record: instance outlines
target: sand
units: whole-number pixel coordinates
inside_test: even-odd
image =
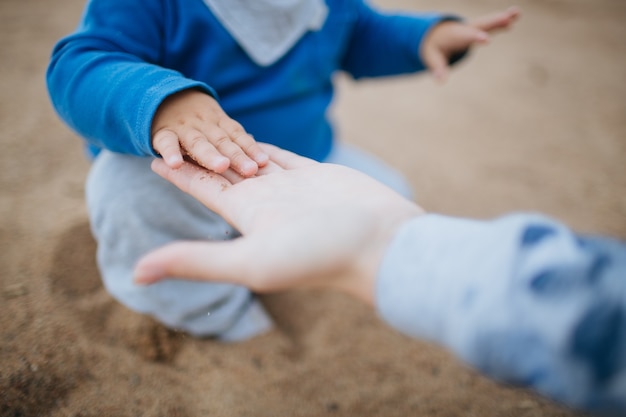
[[[83,0],[1,0],[0,5],[0,217],[0,416],[326,416],[574,416],[573,412],[526,391],[494,383],[465,366],[439,347],[409,339],[387,328],[371,310],[342,295],[315,291],[280,293],[261,298],[278,325],[272,333],[233,346],[176,333],[119,305],[102,288],[94,262],[95,244],[89,232],[82,187],[89,167],[77,137],[58,120],[49,103],[43,77],[54,41],[74,29],[82,9]],[[519,0],[525,15],[514,31],[493,39],[491,46],[475,50],[442,87],[425,75],[359,83],[340,77],[334,113],[342,138],[384,157],[407,175],[421,204],[429,211],[487,219],[515,210],[538,211],[554,216],[581,232],[626,237],[626,7],[623,0]],[[510,4],[499,0],[377,1],[385,6],[455,11],[470,18]]]

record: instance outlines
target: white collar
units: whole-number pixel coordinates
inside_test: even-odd
[[[262,66],[271,65],[287,53],[307,31],[320,29],[324,23],[328,10],[324,0],[204,0],[216,17],[229,32],[254,62]]]

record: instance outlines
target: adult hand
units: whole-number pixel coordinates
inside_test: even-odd
[[[449,60],[455,54],[461,53],[476,44],[486,44],[489,40],[489,34],[511,27],[521,14],[519,8],[513,7],[506,10],[483,16],[467,23],[455,21],[444,21],[433,28],[421,45],[420,50],[420,55],[427,68],[431,71],[437,81],[443,82],[447,79]]]
[[[222,173],[230,167],[245,177],[256,174],[259,167],[267,163],[268,157],[261,149],[252,136],[247,133],[241,125],[226,114],[214,98],[207,94],[196,90],[191,89],[179,92],[169,97],[161,104],[154,117],[152,129],[152,146],[163,158],[166,164],[172,168],[179,168],[183,163],[184,156],[188,156],[200,165],[212,171]]]
[[[185,162],[180,169],[173,169],[157,158],[153,163],[153,170],[219,214],[242,233],[243,237],[225,242],[177,242],[156,250],[140,259],[135,271],[136,283],[147,284],[171,277],[235,283],[246,286],[257,292],[265,292],[304,287],[329,287],[345,291],[372,304],[375,277],[386,248],[398,227],[407,220],[424,212],[420,208],[366,175],[346,167],[319,163],[269,145],[263,145],[263,149],[270,157],[270,161],[255,177],[244,179],[232,170],[217,174]]]

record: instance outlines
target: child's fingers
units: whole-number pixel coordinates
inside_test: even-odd
[[[457,25],[454,29],[454,34],[448,38],[448,42],[445,43],[445,48],[451,52],[459,52],[468,48],[475,44],[483,44],[489,42],[489,34],[480,28],[470,25]]]
[[[183,162],[183,158],[180,147],[178,136],[175,132],[167,129],[162,129],[157,132],[154,135],[152,143],[153,147],[162,157],[165,162],[172,168],[177,168],[181,166]]]
[[[439,24],[432,32],[426,42],[422,45],[421,56],[426,67],[430,70],[437,82],[444,82],[447,78],[450,58],[455,54],[463,52],[475,44],[486,43],[489,41],[489,35],[484,31],[473,26],[453,21],[448,21]]]
[[[471,21],[470,25],[483,31],[490,32],[507,28],[521,16],[521,10],[515,6],[503,11],[494,13],[480,17]]]
[[[249,177],[255,175],[258,170],[258,166],[256,162],[249,157],[238,145],[228,138],[224,138],[219,140],[217,144],[215,145],[219,152],[230,160],[230,167],[245,177]]]
[[[424,49],[422,53],[422,57],[425,65],[432,74],[436,81],[442,83],[446,81],[448,73],[448,58],[439,48],[434,46],[431,46]]]
[[[226,116],[226,117],[219,121],[219,126],[224,130],[234,143],[242,149],[246,155],[256,162],[259,167],[263,166],[268,162],[269,158],[258,145],[254,138],[249,134],[245,130],[238,122]]]
[[[246,133],[236,136],[230,136],[234,138],[234,141],[245,153],[247,155],[255,161],[259,167],[261,167],[267,164],[269,160],[269,156],[264,152],[262,150],[252,136]]]
[[[212,141],[200,131],[195,129],[190,129],[180,135],[180,143],[187,154],[196,162],[200,165],[210,170],[220,173],[229,168],[230,164],[230,159],[214,146]]]
[[[259,165],[249,156],[242,149],[238,144],[234,142],[227,132],[216,125],[201,130],[197,129],[188,129],[179,135],[181,145],[185,152],[195,161],[200,165],[206,168],[219,173],[226,171],[229,167],[235,170],[244,176],[248,177],[256,174]],[[267,162],[268,156],[258,158]],[[250,141],[254,142],[251,136]],[[258,152],[262,153],[259,148]]]

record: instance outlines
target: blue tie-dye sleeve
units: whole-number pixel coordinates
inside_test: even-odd
[[[607,238],[578,236],[563,225],[543,216],[527,214],[517,214],[486,222],[427,215],[407,223],[399,231],[386,254],[379,272],[376,293],[377,308],[383,319],[400,331],[413,337],[435,341],[450,349],[463,360],[495,379],[531,388],[559,402],[600,413],[626,415],[626,244]]]

